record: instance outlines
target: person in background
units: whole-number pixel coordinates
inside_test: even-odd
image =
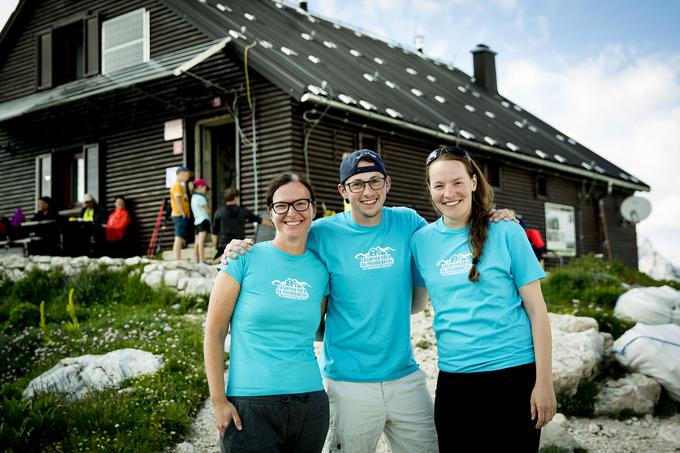
[[[518,215],[518,219],[520,224],[524,229],[526,233],[528,239],[533,251],[540,263],[542,268],[544,266],[544,262],[543,255],[546,251],[546,245],[544,240],[539,230],[534,228],[529,228],[524,217],[522,215]]]
[[[437,340],[439,366],[434,413],[440,451],[505,451],[538,452],[540,429],[553,418],[556,408],[551,367],[551,333],[546,305],[541,292],[540,279],[545,277],[522,228],[514,222],[489,223],[489,212],[493,202],[493,192],[479,168],[466,151],[457,147],[440,147],[426,158],[426,178],[433,206],[441,215],[440,219],[414,233],[411,243],[415,264],[428,290],[435,313],[433,325]],[[485,421],[490,417],[501,421],[490,428]]]
[[[194,191],[191,198],[191,208],[194,219],[195,238],[194,249],[194,256],[197,263],[202,263],[205,259],[205,246],[206,238],[210,230],[210,222],[209,217],[212,211],[208,204],[208,200],[206,194],[210,189],[205,179],[199,178],[194,181]]]
[[[110,256],[117,256],[122,253],[126,247],[124,246],[123,242],[126,231],[131,222],[131,217],[126,207],[126,202],[124,196],[116,196],[114,203],[114,211],[110,213],[105,228],[105,232],[106,244],[110,254]]]
[[[329,291],[329,275],[321,260],[306,248],[308,232],[316,211],[314,190],[307,180],[293,173],[285,173],[271,181],[267,191],[267,205],[276,230],[275,239],[254,245],[250,254],[220,268],[211,293],[206,320],[204,346],[205,369],[222,452],[321,453],[329,425],[329,406],[313,347],[316,332],[325,311],[325,298]],[[225,393],[224,374],[224,353],[225,337],[231,329],[231,344],[228,383]]]
[[[186,166],[177,167],[176,174],[176,180],[170,190],[171,215],[174,225],[174,230],[175,234],[173,248],[174,257],[177,261],[181,259],[181,249],[185,246],[189,236],[189,225],[190,209],[187,183],[190,176],[190,171]]]
[[[37,210],[32,219],[33,221],[54,220],[58,220],[59,218],[58,212],[54,209],[52,205],[52,201],[51,197],[47,196],[43,196],[38,199],[37,206]]]
[[[232,187],[224,190],[224,199],[225,205],[216,210],[213,220],[212,231],[212,242],[217,245],[216,253],[214,259],[218,262],[224,248],[232,239],[244,239],[246,222],[255,222],[268,227],[273,228],[272,222],[267,219],[263,219],[245,207],[240,206],[240,193],[237,189]]]
[[[20,227],[22,223],[26,220],[26,218],[21,208],[16,208],[12,217],[10,221],[11,226],[16,228]]]
[[[60,218],[56,209],[54,209],[51,197],[47,196],[43,196],[38,199],[37,206],[37,210],[31,219],[34,221],[44,222],[46,224],[40,226],[37,231],[42,240],[34,246],[30,253],[44,255],[54,255],[59,253],[61,245],[60,234]]]
[[[83,222],[90,222],[99,225],[105,225],[107,218],[106,211],[103,207],[99,206],[95,198],[89,193],[85,193],[84,198],[84,206],[81,211],[81,215],[80,216]]]

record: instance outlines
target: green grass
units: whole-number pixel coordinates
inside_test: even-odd
[[[549,311],[556,313],[562,313],[595,318],[598,322],[600,331],[610,332],[616,339],[633,326],[634,322],[619,319],[614,316],[613,310],[619,296],[627,291],[626,287],[631,285],[654,286],[669,284],[680,288],[677,282],[657,281],[640,272],[627,268],[621,263],[617,261],[610,263],[591,256],[586,256],[574,260],[567,265],[560,268],[552,269],[549,276],[541,282],[542,289]]]
[[[207,386],[203,369],[201,313],[206,306],[205,298],[181,297],[169,290],[156,291],[141,282],[139,277],[128,272],[102,269],[82,273],[70,279],[58,272],[33,272],[17,283],[0,282],[0,318],[3,322],[0,337],[0,440],[3,451],[162,451],[188,433],[193,418],[207,396]],[[155,374],[129,380],[122,385],[123,392],[113,389],[93,393],[78,401],[62,395],[41,394],[29,401],[22,399],[21,392],[31,380],[55,365],[61,358],[90,354],[102,354],[122,348],[137,348],[161,355],[165,366]],[[71,287],[79,328],[69,334],[66,327],[71,320],[67,312],[68,294]],[[41,300],[45,300],[45,328],[39,326]]]

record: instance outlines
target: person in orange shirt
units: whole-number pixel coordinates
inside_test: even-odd
[[[105,225],[106,231],[106,239],[107,243],[117,241],[122,241],[127,228],[131,222],[131,218],[129,213],[126,209],[124,196],[116,196],[114,203],[115,210],[111,212]]]
[[[124,238],[131,223],[131,216],[126,207],[126,199],[122,196],[115,196],[114,209],[109,215],[106,224],[102,225],[104,228],[105,239],[103,253],[111,257],[128,257],[137,252],[132,249],[131,241]]]
[[[172,209],[171,216],[174,223],[175,235],[173,247],[174,256],[176,260],[181,260],[181,250],[185,245],[189,237],[190,215],[191,214],[188,193],[187,182],[190,176],[190,172],[187,167],[181,166],[176,171],[177,176],[176,181],[170,189],[170,200]]]

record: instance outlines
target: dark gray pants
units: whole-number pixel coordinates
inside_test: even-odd
[[[242,421],[243,430],[239,431],[231,423],[220,440],[222,453],[277,453],[318,453],[322,450],[329,426],[329,404],[325,391],[284,395],[241,397],[227,397],[236,408]]]

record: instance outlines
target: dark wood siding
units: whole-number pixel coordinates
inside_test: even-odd
[[[161,0],[129,0],[123,1],[101,0],[80,1],[64,0],[44,0],[32,2],[25,7],[20,17],[13,24],[19,29],[12,33],[8,33],[7,38],[2,44],[3,50],[0,56],[0,102],[29,95],[37,90],[38,61],[37,34],[48,29],[54,24],[67,19],[80,16],[84,19],[96,14],[100,22],[143,7],[149,9],[151,37],[150,48],[152,58],[162,54],[207,41],[208,37],[204,35],[170,9]]]

